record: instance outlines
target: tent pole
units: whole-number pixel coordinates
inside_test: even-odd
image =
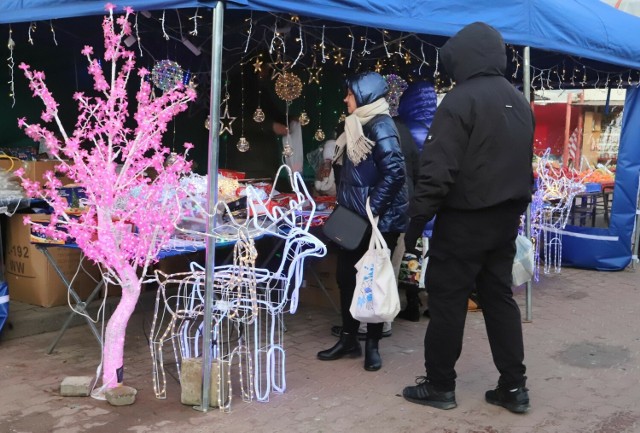
[[[531,103],[531,98],[530,53],[530,47],[525,45],[523,56],[523,85],[524,95],[528,102]],[[531,280],[526,283],[526,287],[525,291],[526,295],[525,304],[525,322],[532,322],[532,282]],[[527,237],[531,240],[531,207],[529,204],[525,217],[525,232]],[[540,246],[535,245],[535,249]]]
[[[207,202],[208,206],[207,233],[214,234],[216,209],[215,209],[218,197],[218,161],[220,118],[221,75],[222,55],[223,25],[223,1],[217,1],[213,9],[212,20],[212,46],[211,65],[210,114],[208,145],[208,187]],[[213,290],[216,238],[208,235],[206,246],[205,290],[205,301],[202,349],[203,365],[202,372],[202,387],[201,406],[194,409],[205,412],[209,410],[212,354],[212,330],[211,325],[213,321]]]

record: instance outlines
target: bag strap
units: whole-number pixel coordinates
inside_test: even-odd
[[[378,217],[374,217],[371,210],[370,205],[370,199],[371,198],[367,197],[366,205],[366,209],[367,215],[372,226],[372,232],[369,246],[369,250],[374,248],[378,249],[386,249],[388,248],[387,244],[382,235],[378,227]]]

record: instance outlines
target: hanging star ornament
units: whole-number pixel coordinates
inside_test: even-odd
[[[260,73],[262,70],[262,66],[263,62],[260,58],[256,58],[255,62],[252,64],[254,69],[254,73]]]
[[[313,66],[309,68],[308,69],[309,75],[309,79],[308,84],[311,84],[315,82],[315,83],[319,85],[320,83],[320,76],[322,71],[322,67],[317,67]]]
[[[228,109],[228,105],[225,100],[225,106],[223,115],[220,119],[220,128],[219,135],[222,135],[225,131],[232,135],[233,135],[232,124],[236,119],[236,117],[230,117]]]
[[[382,70],[383,66],[379,59],[377,61],[374,67],[375,72],[380,73]]]
[[[405,64],[411,64],[411,56],[409,52],[407,50],[404,55]]]
[[[275,80],[279,78],[288,68],[290,66],[291,62],[282,61],[280,54],[278,54],[276,61],[268,64],[272,70],[271,80]]]
[[[333,58],[334,58],[334,64],[337,65],[343,65],[345,58],[343,54],[341,49],[338,49],[336,53]]]

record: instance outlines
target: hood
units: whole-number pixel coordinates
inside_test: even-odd
[[[482,22],[476,22],[466,26],[448,40],[441,50],[441,60],[446,71],[455,82],[459,83],[479,75],[505,75],[507,60],[505,45],[501,35],[496,29]]]
[[[428,129],[430,127],[437,107],[437,95],[432,83],[424,81],[411,83],[400,99],[400,104],[398,110],[400,116],[403,121],[414,122],[423,122]]]
[[[385,96],[388,91],[388,86],[386,80],[379,74],[375,72],[366,72],[364,73],[358,74],[348,79],[346,83],[348,87],[354,94],[357,106],[360,107],[367,105]]]

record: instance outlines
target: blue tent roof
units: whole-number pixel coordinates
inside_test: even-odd
[[[640,69],[640,44],[636,43],[640,35],[640,18],[625,13],[597,0],[412,0],[281,0],[235,0],[226,2],[227,7],[277,12],[286,12],[373,27],[432,35],[451,36],[466,24],[476,21],[484,21],[499,29],[508,43],[520,45],[582,57],[607,63]],[[3,0],[0,4],[0,23],[34,21],[104,13],[105,0]],[[120,6],[130,6],[137,10],[150,10],[211,6],[216,2],[201,0],[127,0],[112,2]]]

